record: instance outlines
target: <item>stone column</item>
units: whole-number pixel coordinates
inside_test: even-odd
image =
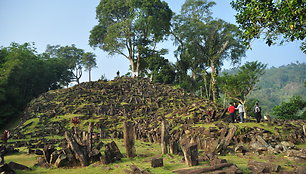
[[[135,141],[134,132],[134,128],[133,123],[132,123],[128,121],[123,123],[124,133],[124,142],[126,150],[127,156],[128,158],[132,158],[136,156]]]
[[[161,142],[162,154],[166,154],[168,153],[169,135],[168,131],[167,122],[164,120],[163,119],[161,126]]]

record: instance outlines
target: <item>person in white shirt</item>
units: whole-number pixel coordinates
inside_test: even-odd
[[[239,104],[236,109],[238,109],[240,118],[240,123],[243,123],[244,121],[244,114],[245,110],[244,107],[240,101]]]

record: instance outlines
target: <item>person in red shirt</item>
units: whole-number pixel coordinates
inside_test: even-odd
[[[234,123],[235,117],[235,108],[231,102],[230,105],[228,108],[229,115],[231,119],[231,122]]]

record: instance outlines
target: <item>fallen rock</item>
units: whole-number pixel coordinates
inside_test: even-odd
[[[15,171],[13,169],[12,170],[8,164],[2,164],[4,165],[0,165],[0,173],[3,174],[1,173],[6,174],[15,174]]]
[[[287,155],[288,159],[295,161],[302,162],[306,163],[306,149],[301,149],[303,150],[289,150],[287,151]]]
[[[156,167],[162,167],[163,165],[163,158],[153,158],[151,161],[151,167],[155,168]]]
[[[280,168],[280,166],[275,164],[269,163],[258,162],[253,160],[250,160],[248,163],[249,169],[252,170],[253,173],[266,173],[279,172]]]
[[[32,170],[32,169],[24,165],[17,163],[13,162],[9,162],[8,165],[11,169],[16,170]]]
[[[232,166],[234,164],[228,163],[221,163],[223,164],[219,164],[212,166],[201,168],[192,168],[180,169],[172,171],[172,172],[180,174],[199,174],[203,173],[216,171],[218,170],[222,170],[223,168]]]
[[[131,170],[126,169],[126,171],[125,169],[126,174],[151,174],[151,173],[136,166],[136,165],[132,165],[130,166]]]

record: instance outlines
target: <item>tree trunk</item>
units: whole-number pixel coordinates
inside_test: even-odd
[[[89,68],[89,83],[91,80],[91,68]]]
[[[139,71],[140,63],[140,53],[139,53],[136,64],[136,75],[137,73],[136,77],[140,76],[139,75],[139,73],[140,69]]]
[[[135,68],[133,59],[131,58],[129,58],[131,68],[132,76],[133,78],[134,76]]]
[[[205,97],[208,98],[210,98],[209,91],[208,85],[209,87],[207,80],[207,72],[205,71],[203,76],[204,80],[205,93]]]
[[[192,72],[192,78],[195,82],[196,80],[196,73],[194,69]]]
[[[211,84],[212,98],[213,102],[216,102],[217,96],[216,81],[216,72],[215,65],[213,60],[211,60]]]

